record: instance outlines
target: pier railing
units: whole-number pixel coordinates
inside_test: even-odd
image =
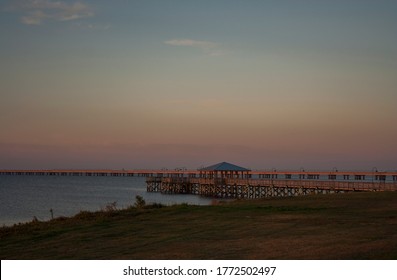
[[[121,170],[0,170],[0,175],[24,175],[47,176],[127,176],[146,177],[148,184],[173,184],[219,186],[245,186],[256,187],[301,188],[314,189],[318,188],[330,190],[363,191],[397,191],[397,171],[383,172],[374,171],[370,172],[360,171],[333,171],[329,172],[323,171],[318,172],[312,171],[252,171],[247,174],[247,178],[232,178],[228,177],[214,178],[203,178],[199,170],[153,170],[141,169],[127,170],[123,169]]]
[[[397,171],[370,171],[332,171],[328,172],[324,171],[274,171],[251,171],[246,174],[247,177],[251,179],[263,179],[268,180],[275,179],[279,180],[283,179],[290,180],[299,180],[342,181],[355,181],[376,182],[393,182],[397,183]],[[0,170],[0,175],[24,175],[47,176],[125,176],[148,177],[173,178],[202,178],[202,175],[199,170],[150,170],[146,169],[116,170],[74,170],[60,169],[58,170]],[[223,178],[229,179],[246,180],[241,178],[232,178],[227,175]]]

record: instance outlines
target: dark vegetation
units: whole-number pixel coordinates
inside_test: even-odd
[[[83,211],[71,218],[59,217],[47,222],[35,220],[29,223],[0,228],[0,259],[7,259],[397,259],[397,192],[371,192],[279,198],[225,202],[215,202],[210,206],[193,206],[185,205],[164,206],[160,204],[147,205],[143,199],[137,197],[134,205],[126,209],[118,209],[116,203],[111,203],[100,211],[94,212]]]

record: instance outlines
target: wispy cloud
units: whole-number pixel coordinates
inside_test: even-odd
[[[196,47],[206,49],[210,49],[215,47],[219,45],[218,44],[213,42],[205,41],[200,41],[188,39],[175,39],[171,40],[165,41],[166,44],[174,46],[185,46]]]
[[[184,47],[191,47],[199,49],[203,51],[207,54],[212,56],[216,56],[223,55],[229,53],[224,50],[222,50],[220,44],[214,42],[208,41],[203,41],[188,39],[171,39],[173,40],[168,40],[164,42],[165,44],[173,46]]]
[[[12,10],[16,11],[20,11],[22,14],[21,18],[21,22],[28,25],[38,25],[42,24],[45,20],[54,21],[70,21],[78,19],[90,17],[94,15],[93,10],[88,6],[80,2],[68,3],[64,1],[36,0],[16,0],[12,5]]]
[[[105,31],[110,29],[111,27],[111,25],[109,24],[96,24],[84,22],[79,21],[75,21],[73,24],[73,26],[83,29],[90,30],[101,30]]]

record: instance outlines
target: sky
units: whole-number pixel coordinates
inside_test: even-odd
[[[97,168],[116,169],[185,167],[193,169],[226,161],[252,169],[311,170],[397,170],[397,1],[339,0],[261,0],[118,0],[112,1],[94,0],[5,0],[0,3],[0,169],[26,169]]]

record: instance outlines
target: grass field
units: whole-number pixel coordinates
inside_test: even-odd
[[[9,227],[0,228],[0,259],[7,259],[397,259],[397,192],[373,192],[369,193],[353,193],[237,201],[208,206],[196,206],[180,205],[160,208],[150,207],[139,209],[111,210],[93,213],[83,212],[71,218],[60,218],[47,222],[35,222]]]

